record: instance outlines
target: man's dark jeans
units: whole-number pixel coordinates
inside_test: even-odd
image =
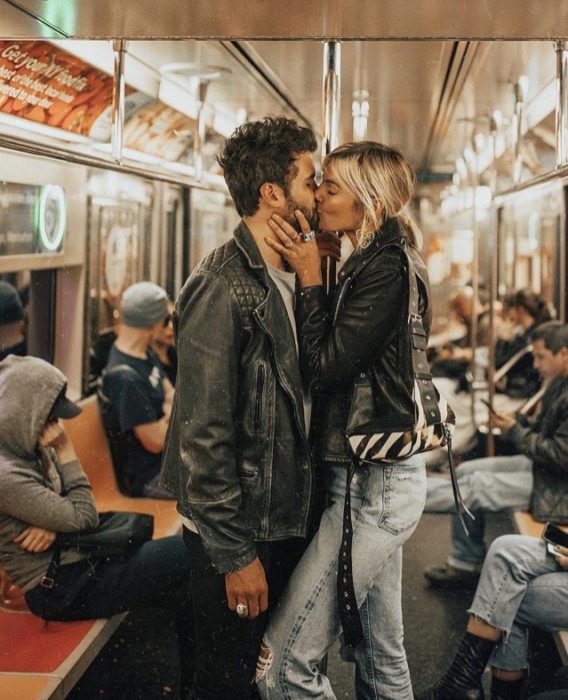
[[[192,700],[251,700],[258,697],[254,677],[260,646],[270,611],[276,604],[294,568],[305,548],[304,540],[296,539],[273,542],[257,542],[257,551],[264,568],[268,584],[269,600],[269,610],[254,620],[240,619],[235,612],[228,608],[225,585],[225,576],[216,572],[199,536],[184,528],[184,538],[190,554],[195,633],[195,674],[192,689]]]

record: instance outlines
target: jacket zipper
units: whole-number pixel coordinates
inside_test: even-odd
[[[256,382],[257,390],[254,414],[254,428],[256,432],[259,432],[261,428],[262,414],[262,400],[265,378],[265,368],[263,364],[259,364],[257,367],[256,376]]]

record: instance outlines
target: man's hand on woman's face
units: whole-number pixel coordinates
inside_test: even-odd
[[[341,256],[341,240],[339,235],[334,232],[326,231],[324,232],[318,232],[315,239],[317,243],[320,257],[331,257],[338,261]]]

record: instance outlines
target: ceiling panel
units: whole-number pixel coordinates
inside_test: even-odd
[[[513,84],[521,74],[529,76],[528,108],[555,76],[555,56],[552,42],[366,41],[342,41],[340,142],[352,139],[352,96],[357,89],[369,92],[368,137],[398,146],[417,168],[423,165],[438,171],[452,171],[456,158],[470,142],[474,127],[487,132],[489,115],[497,108],[510,120],[514,107]],[[163,63],[184,62],[202,66],[221,66],[227,70],[209,85],[206,102],[234,114],[241,109],[250,120],[269,113],[305,117],[321,137],[322,127],[323,44],[320,40],[267,41],[256,38],[247,41],[229,42],[185,40],[165,41],[134,40],[129,42],[128,54],[158,73]],[[241,0],[210,2],[136,1],[81,3],[59,0],[44,2],[18,0],[19,4],[73,35],[148,36],[186,36],[201,26],[225,36],[221,25],[234,36],[260,36],[277,32],[280,39],[295,27],[297,31],[308,32],[314,8],[294,0],[288,0],[285,12],[271,0],[247,0],[246,7]],[[397,2],[382,1],[350,0],[351,13],[343,12],[348,5],[338,0],[324,0],[311,4],[319,9],[319,33],[340,25],[344,28],[357,26],[361,36],[377,33],[392,37],[404,24],[409,31],[411,14],[415,33],[431,36],[442,31],[439,14],[444,7],[455,27],[471,18],[469,36],[473,36],[490,16],[495,34],[505,16],[515,32],[541,32],[554,13],[554,26],[568,26],[568,1],[543,3],[521,0],[488,3],[433,0]],[[18,30],[30,30],[30,15],[21,13],[21,27],[14,23],[14,4],[0,0],[0,35],[18,36]],[[2,14],[5,5],[11,14]],[[110,43],[104,42],[110,54]]]
[[[530,112],[537,100],[544,99],[544,88],[555,80],[555,52],[551,42],[519,42],[517,43],[491,43],[481,64],[477,66],[465,85],[455,110],[452,127],[441,143],[437,156],[437,161],[440,165],[453,163],[471,141],[474,129],[488,136],[489,117],[496,109],[501,112],[503,119],[503,132],[510,141],[509,132],[515,108],[514,85],[522,75],[529,78],[528,90],[525,105],[525,113]],[[549,110],[555,107],[550,103]]]
[[[430,121],[436,108],[441,82],[440,77],[445,69],[443,58],[448,51],[445,42],[348,42],[341,44],[341,93],[340,142],[353,139],[352,98],[354,91],[366,90],[369,94],[368,138],[383,141],[401,148],[415,164],[421,161],[430,129]],[[250,42],[253,48],[283,81],[288,92],[311,118],[317,131],[322,134],[321,101],[323,74],[323,44],[303,41],[291,44],[286,42]]]
[[[495,1],[475,0],[331,0],[308,3],[303,0],[287,0],[284,7],[279,0],[158,0],[98,0],[91,2],[79,0],[0,0],[0,4],[18,6],[47,23],[44,31],[62,31],[69,36],[91,38],[343,38],[391,39],[410,38],[544,39],[568,35],[568,3],[564,0],[503,0]]]

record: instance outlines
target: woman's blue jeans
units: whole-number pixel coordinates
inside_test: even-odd
[[[549,631],[568,629],[568,571],[563,570],[552,555],[548,553],[544,541],[536,538],[518,535],[507,535],[498,538],[492,543],[483,567],[474,599],[469,612],[498,629],[503,630],[504,634],[489,660],[492,666],[505,670],[519,670],[527,668],[528,628],[533,625]]]
[[[359,468],[353,479],[351,489],[353,532],[353,572],[356,596],[359,603],[365,639],[355,650],[344,651],[344,657],[356,662],[356,687],[358,700],[412,699],[411,683],[404,649],[401,601],[401,579],[402,547],[417,525],[425,502],[426,475],[423,457],[415,456],[397,464]],[[328,505],[322,517],[319,529],[296,569],[282,598],[269,622],[257,671],[257,682],[262,698],[269,699],[305,700],[309,698],[330,699],[335,697],[328,678],[319,671],[317,665],[341,633],[336,590],[338,553],[342,535],[343,511],[347,470],[343,465],[328,467],[327,481]]]

